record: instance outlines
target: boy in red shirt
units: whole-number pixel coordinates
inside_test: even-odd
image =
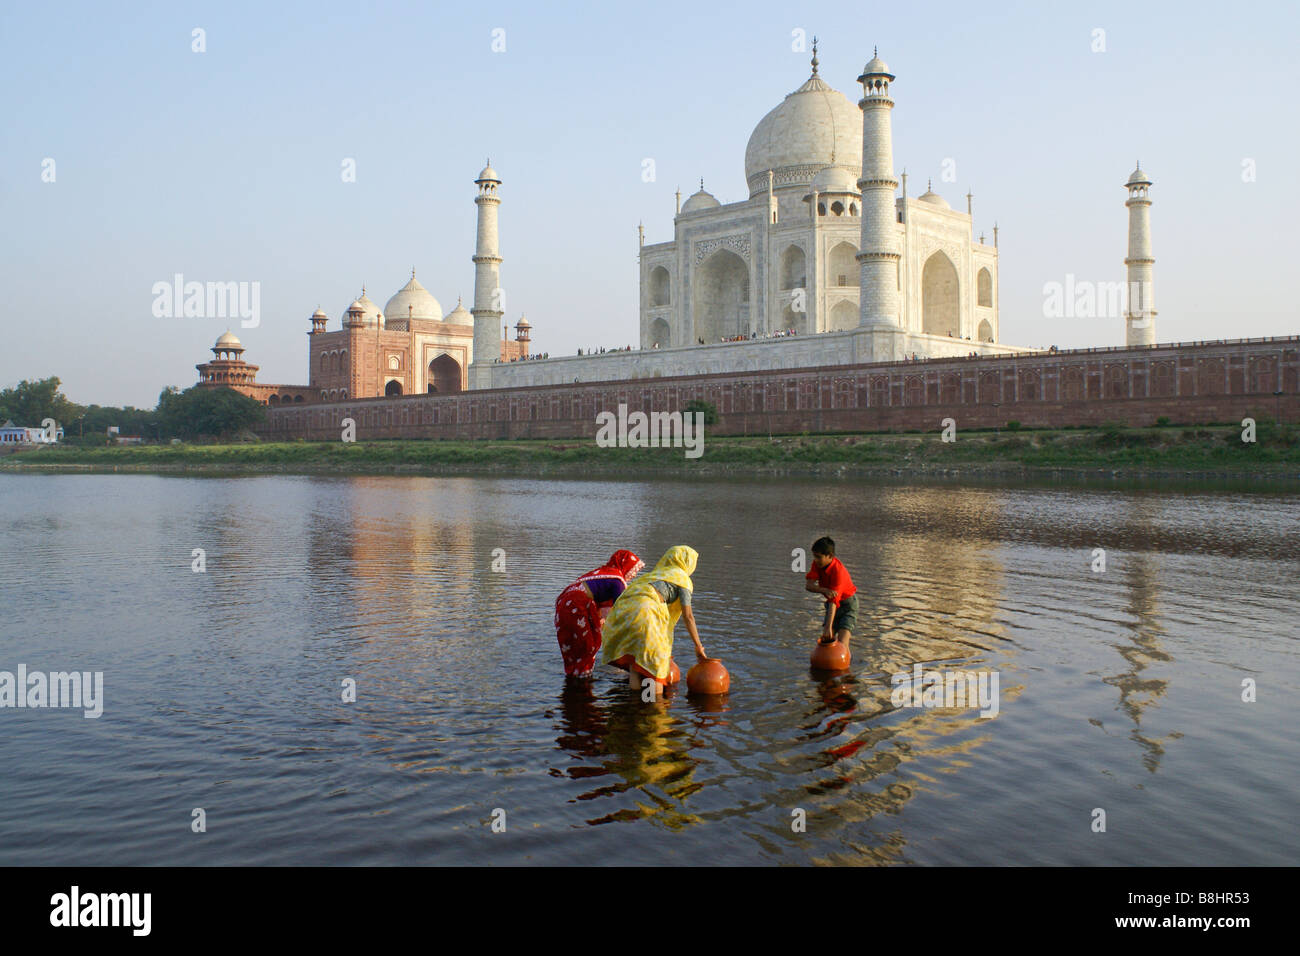
[[[813,567],[806,575],[806,590],[823,595],[826,599],[825,612],[820,643],[829,644],[837,640],[848,650],[852,629],[856,623],[858,603],[855,587],[845,566],[835,555],[834,540],[824,535],[812,545]]]

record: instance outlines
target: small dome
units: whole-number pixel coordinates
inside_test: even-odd
[[[327,319],[327,314],[321,309],[319,308],[313,313],[312,318],[315,319]]]
[[[525,328],[531,328],[531,324],[525,317],[521,316],[520,320],[516,324],[516,328],[524,327]]]
[[[701,188],[698,192],[689,197],[680,210],[683,214],[708,209],[720,208],[721,204],[713,195]]]
[[[856,176],[862,169],[862,115],[855,103],[823,81],[815,71],[805,83],[787,96],[758,122],[748,142],[745,155],[745,174],[751,198],[766,192],[769,169],[774,173],[776,188],[810,186],[813,171],[829,164],[841,165]]]
[[[1151,181],[1141,169],[1139,164],[1127,180],[1126,185],[1152,185]]]
[[[927,189],[925,193],[918,197],[920,201],[929,203],[944,209],[951,209],[950,205],[938,194],[931,189]]]
[[[877,55],[873,55],[873,57],[866,65],[863,70],[863,75],[885,75],[892,78],[888,65]]]
[[[226,331],[217,339],[214,347],[224,349],[243,349],[241,341],[234,335],[230,331]]]
[[[355,308],[360,309],[363,314],[363,325],[374,327],[378,322],[380,313],[378,308],[373,301],[369,299],[363,286],[362,294],[359,298],[352,302],[344,312],[344,322],[346,323],[346,313]]]
[[[458,296],[458,302],[456,307],[444,317],[444,322],[451,324],[472,326],[474,322],[472,313],[464,308]]]
[[[476,183],[493,182],[499,184],[501,182],[495,170],[491,167],[490,162],[483,168],[475,181]]]
[[[412,270],[412,276],[408,283],[388,300],[383,313],[389,321],[404,321],[410,318],[421,320],[441,320],[443,315],[440,303],[416,279]]]
[[[859,194],[856,183],[856,176],[849,170],[841,166],[827,166],[816,175],[812,182],[812,188],[820,193],[848,193]]]

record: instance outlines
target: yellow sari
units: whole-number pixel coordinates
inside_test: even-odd
[[[695,569],[698,557],[696,550],[686,546],[675,546],[667,551],[651,571],[641,576],[628,586],[615,602],[604,624],[602,650],[602,661],[607,664],[627,655],[632,656],[636,663],[663,682],[668,676],[672,657],[673,631],[681,613],[680,600],[666,605],[658,592],[650,586],[652,581],[662,580],[694,592],[690,575]]]

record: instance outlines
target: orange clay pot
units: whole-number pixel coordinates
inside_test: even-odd
[[[831,671],[848,669],[851,661],[851,655],[849,649],[839,641],[828,644],[817,643],[811,656],[811,665],[814,669]]]
[[[687,672],[687,682],[689,691],[696,694],[715,695],[725,694],[729,691],[730,681],[729,673],[718,659],[707,659],[696,664]]]
[[[666,681],[667,684],[674,685],[680,682],[682,675],[680,669],[675,661],[670,661],[670,669]]]

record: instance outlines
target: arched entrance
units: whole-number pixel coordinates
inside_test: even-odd
[[[702,338],[707,345],[725,338],[750,332],[749,270],[743,259],[731,251],[723,249],[716,252],[695,271],[693,301],[694,334],[697,339]]]
[[[858,327],[860,320],[860,311],[858,303],[850,300],[841,300],[831,310],[827,331],[833,331],[850,330]]]
[[[401,383],[395,379],[387,383],[385,387],[385,397],[399,396],[403,394]]]
[[[663,266],[658,266],[651,270],[649,278],[649,301],[651,307],[658,307],[670,305],[670,279],[668,271]]]
[[[670,328],[668,322],[662,318],[655,318],[650,325],[650,344],[652,348],[667,348],[670,344]]]
[[[959,320],[958,277],[956,268],[948,257],[942,252],[935,252],[925,263],[922,274],[922,296],[923,334],[959,336]]]
[[[462,372],[460,364],[449,355],[444,353],[431,361],[428,367],[428,393],[452,394],[461,392]]]
[[[791,245],[782,253],[780,261],[780,289],[787,290],[806,287],[806,258],[803,249],[796,245]]]
[[[856,258],[858,251],[857,247],[848,242],[840,242],[830,251],[827,267],[826,284],[831,287],[844,288],[857,286],[860,270]]]

